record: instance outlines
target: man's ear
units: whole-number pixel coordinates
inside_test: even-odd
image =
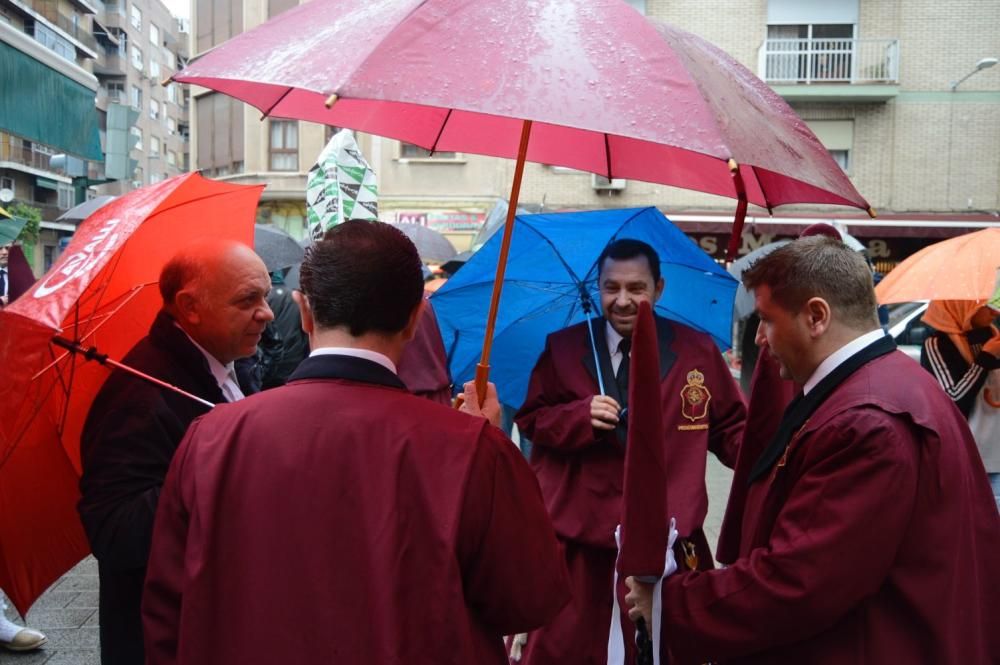
[[[808,300],[804,309],[807,316],[807,324],[811,334],[814,338],[822,336],[829,328],[832,322],[832,311],[830,305],[825,299],[818,297],[814,297]]]
[[[423,311],[427,304],[426,299],[422,298],[412,310],[408,319],[406,326],[403,330],[403,339],[408,342],[414,338],[418,326],[423,315]]]
[[[652,304],[655,306],[662,294],[665,287],[665,281],[663,277],[660,277],[655,286],[654,292],[654,296]]]
[[[191,290],[183,289],[176,293],[174,300],[174,311],[179,321],[191,325],[198,325],[201,319],[200,314],[199,300]]]
[[[314,333],[315,324],[311,310],[306,296],[300,290],[293,290],[292,295],[293,300],[297,305],[300,311],[301,327],[308,337]]]

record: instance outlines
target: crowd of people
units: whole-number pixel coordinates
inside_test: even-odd
[[[616,595],[624,601],[623,632],[640,618],[661,630],[653,636],[663,663],[996,663],[1000,657],[1000,518],[994,496],[1000,483],[999,336],[986,303],[932,303],[925,320],[937,330],[925,347],[926,371],[899,351],[880,325],[870,265],[838,239],[821,234],[796,240],[763,257],[742,276],[755,298],[760,356],[746,397],[710,337],[687,326],[656,317],[669,507],[679,535],[670,553],[679,565],[659,586],[630,577],[614,588],[627,435],[630,345],[638,309],[668,290],[655,249],[638,240],[616,239],[596,259],[602,318],[550,334],[514,421],[533,446],[528,460],[499,428],[502,410],[492,385],[485,396],[467,383],[461,410],[449,406],[452,391],[432,309],[424,296],[420,260],[410,240],[385,223],[352,221],[337,226],[305,253],[298,291],[286,290],[248,247],[211,239],[183,248],[161,271],[162,311],[123,362],[181,388],[215,407],[115,371],[96,396],[83,432],[80,516],[99,567],[101,660],[106,665],[285,662],[606,664]],[[309,355],[277,379],[240,382],[239,360],[262,355],[262,339],[280,320],[286,340],[300,327]],[[720,542],[714,551],[703,529],[708,503],[705,478],[708,451],[735,472]],[[25,647],[35,631],[0,623],[0,645]]]

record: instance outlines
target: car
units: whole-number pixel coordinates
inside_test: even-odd
[[[926,311],[929,304],[929,301],[913,301],[888,305],[889,317],[888,332],[896,342],[898,348],[916,361],[920,361],[921,352],[924,340],[932,333],[932,329],[921,318]]]

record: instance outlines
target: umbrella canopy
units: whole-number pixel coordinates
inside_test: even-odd
[[[251,246],[256,208],[262,186],[244,186],[207,180],[196,174],[185,174],[124,195],[87,218],[51,270],[14,304],[0,312],[0,361],[6,372],[0,386],[0,534],[0,584],[23,615],[45,588],[90,551],[76,511],[81,468],[79,438],[90,404],[110,372],[104,367],[67,353],[51,341],[57,336],[95,347],[114,358],[120,358],[145,334],[162,303],[156,285],[162,265],[178,250],[198,238],[229,238]]]
[[[292,9],[210,51],[172,78],[232,95],[273,116],[306,120],[392,137],[433,150],[466,152],[516,158],[524,119],[534,121],[526,159],[590,171],[611,178],[634,178],[738,198],[728,161],[738,162],[748,201],[768,208],[789,203],[827,203],[869,208],[808,127],[778,94],[726,53],[697,36],[645,18],[621,0],[385,0],[315,0]]]
[[[5,245],[14,242],[20,234],[27,221],[26,219],[13,217],[8,215],[7,217],[0,217],[0,245]]]
[[[529,376],[549,333],[584,320],[581,287],[595,316],[600,316],[596,260],[610,240],[632,238],[648,242],[659,254],[666,287],[656,307],[657,313],[709,333],[723,349],[730,345],[733,297],[738,283],[655,208],[640,208],[518,216],[513,232],[511,252],[504,289],[508,294],[499,312],[494,343],[495,361],[491,378],[496,383],[502,403],[520,406],[526,393]],[[502,239],[498,233],[431,297],[449,357],[450,370],[457,386],[473,377],[484,333],[487,297],[493,286],[494,270]]]
[[[58,217],[56,221],[73,222],[79,222],[87,218],[96,211],[112,201],[117,197],[108,195],[101,195],[77,205],[71,208]]]
[[[304,249],[297,241],[284,231],[273,226],[258,224],[254,225],[254,250],[263,261],[268,272],[274,272],[301,263],[304,255]]]
[[[456,256],[457,252],[452,244],[444,235],[430,228],[416,224],[408,223],[393,223],[390,224],[405,234],[414,244],[422,261],[434,263],[444,262]]]
[[[876,295],[880,304],[924,300],[987,300],[995,293],[1000,267],[1000,228],[989,228],[983,230],[942,241],[926,247],[898,264],[876,287]]]

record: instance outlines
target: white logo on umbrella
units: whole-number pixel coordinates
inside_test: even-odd
[[[50,276],[34,291],[33,296],[37,299],[50,295],[69,282],[89,272],[106,255],[117,249],[118,233],[111,233],[120,222],[120,219],[110,219],[95,235],[94,239],[77,252],[67,257],[62,266]]]

